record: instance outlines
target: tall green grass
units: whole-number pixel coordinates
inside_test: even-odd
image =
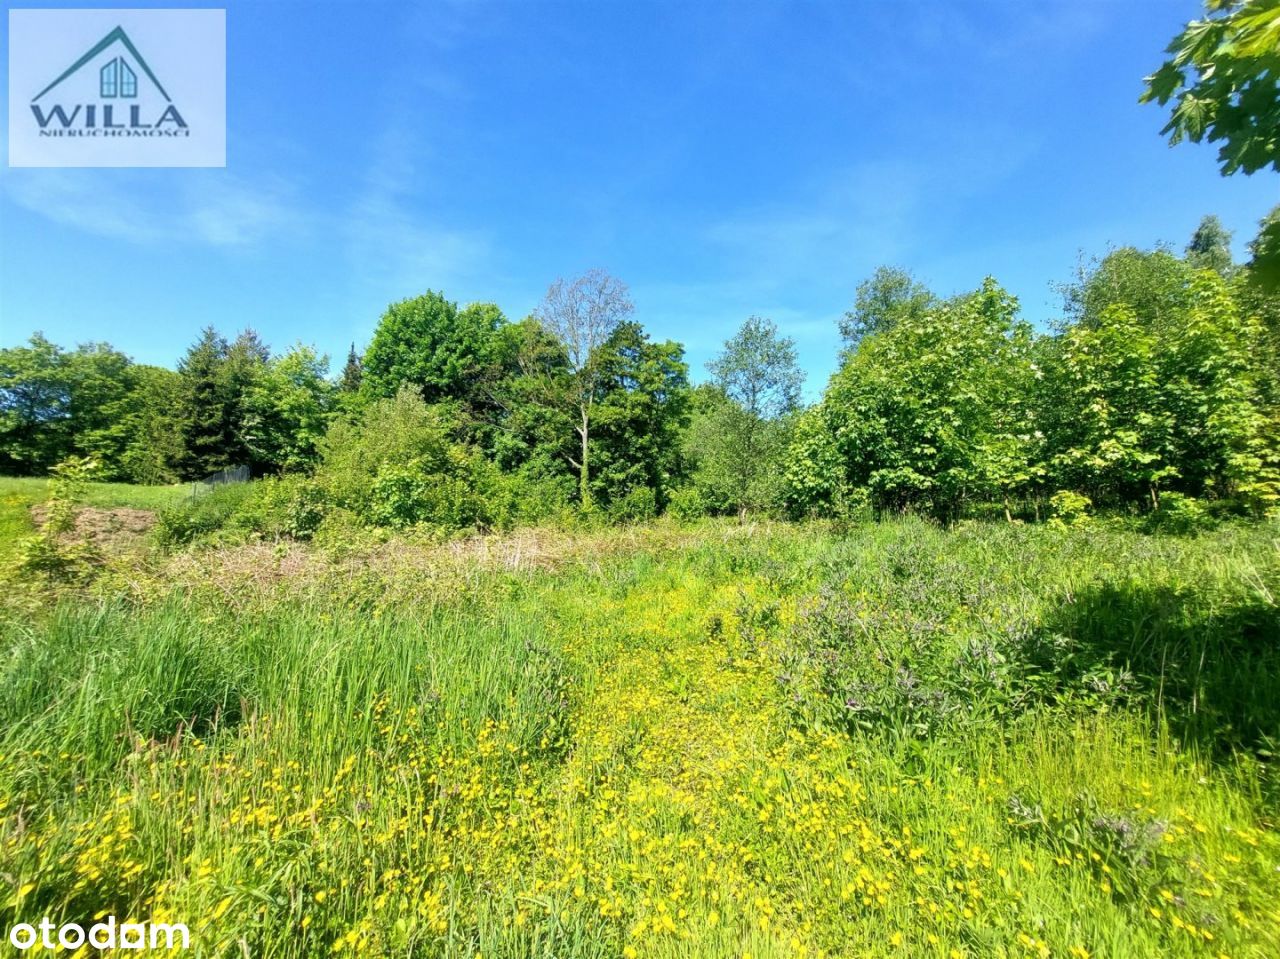
[[[466,590],[447,596],[443,571],[424,561],[358,576],[335,567],[329,590],[278,583],[273,601],[244,602],[215,583],[144,604],[65,598],[54,610],[8,626],[0,642],[0,883],[0,927],[42,916],[81,920],[101,912],[190,922],[200,955],[655,956],[1198,956],[1267,957],[1280,950],[1280,844],[1273,750],[1280,710],[1280,530],[1246,525],[1190,538],[982,523],[945,529],[906,519],[849,530],[706,524],[684,549],[635,535],[635,551],[593,555],[547,571],[469,571]]]

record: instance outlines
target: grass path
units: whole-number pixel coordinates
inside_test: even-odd
[[[1085,855],[1026,841],[1010,828],[1009,797],[1049,780],[1048,795],[1182,794],[1186,805],[1149,810],[1173,819],[1167,842],[1183,850],[1211,830],[1232,849],[1220,863],[1229,870],[1265,838],[1268,851],[1244,873],[1263,881],[1277,843],[1224,816],[1218,795],[1184,788],[1197,767],[1174,754],[1152,755],[1142,743],[1152,732],[1140,724],[1082,722],[1072,728],[1028,728],[1008,742],[924,753],[906,769],[900,756],[868,755],[844,736],[803,729],[787,711],[772,645],[797,615],[794,598],[773,596],[766,581],[739,576],[694,576],[676,564],[632,570],[603,591],[563,587],[557,616],[563,648],[584,672],[572,754],[552,788],[560,796],[552,834],[578,836],[578,843],[545,849],[546,891],[600,902],[600,913],[628,915],[614,947],[626,956],[1009,955],[1213,955],[1221,931],[1179,920],[1176,912],[1136,908],[1117,898],[1118,877]],[[1264,956],[1280,930],[1280,911],[1248,916],[1237,910],[1234,920],[1252,926],[1261,944],[1236,955]],[[1204,869],[1201,852],[1187,850],[1202,874],[1199,896],[1224,899],[1234,883]],[[610,942],[615,931],[592,915],[593,941]],[[765,608],[774,634],[750,620]]]

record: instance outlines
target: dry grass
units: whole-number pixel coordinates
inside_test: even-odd
[[[494,573],[522,574],[576,568],[599,571],[604,561],[642,551],[657,556],[678,553],[700,543],[741,541],[768,533],[771,523],[711,523],[693,527],[659,523],[642,526],[593,530],[553,528],[533,528],[501,533],[477,534],[442,542],[419,540],[410,535],[397,536],[383,542],[327,549],[291,542],[263,542],[211,547],[181,552],[168,557],[156,571],[164,582],[192,592],[214,590],[237,602],[279,599],[281,595],[317,599],[329,595],[359,596],[378,591],[378,604],[421,600],[471,585],[481,576]]]
[[[117,553],[138,545],[138,541],[147,535],[157,522],[154,511],[125,507],[106,508],[84,507],[76,510],[73,536],[90,542],[108,552]],[[33,524],[37,529],[43,529],[48,511],[47,505],[38,504],[31,507],[30,511]]]

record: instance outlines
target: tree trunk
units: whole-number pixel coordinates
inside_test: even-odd
[[[586,510],[590,510],[591,502],[589,483],[589,468],[588,464],[589,448],[589,418],[587,412],[582,410],[582,424],[579,430],[581,441],[580,476],[580,492],[582,508]]]

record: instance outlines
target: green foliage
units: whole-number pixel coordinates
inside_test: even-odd
[[[1189,305],[1188,285],[1194,272],[1190,265],[1165,248],[1143,251],[1131,247],[1123,247],[1109,253],[1086,268],[1082,267],[1077,282],[1063,287],[1064,307],[1070,320],[1085,327],[1096,325],[1107,308],[1118,305],[1128,306],[1145,326],[1160,328],[1184,312]]]
[[[338,386],[339,390],[344,393],[351,394],[359,392],[363,378],[363,365],[361,357],[356,351],[354,341],[350,347],[347,359],[344,365]]]
[[[847,349],[855,349],[865,337],[890,329],[902,318],[918,318],[937,305],[937,299],[925,285],[917,281],[908,271],[896,267],[880,266],[870,278],[858,285],[854,308],[839,321],[839,331]]]
[[[66,428],[70,388],[64,352],[40,333],[31,336],[28,346],[0,350],[0,455],[5,473],[42,473],[67,454]]]
[[[497,376],[490,391],[495,412],[492,445],[494,462],[514,477],[518,489],[538,488],[549,506],[559,498],[563,477],[574,476],[584,511],[603,508],[643,486],[651,490],[659,510],[664,506],[669,490],[681,481],[685,467],[681,440],[688,421],[689,390],[682,346],[673,342],[652,342],[639,324],[623,320],[631,308],[623,286],[607,275],[594,273],[553,287],[538,319],[532,318],[506,328]]]
[[[394,397],[371,402],[355,421],[335,420],[321,443],[322,460],[316,472],[316,481],[334,505],[351,511],[368,524],[401,528],[417,524],[431,524],[450,529],[492,525],[506,521],[505,510],[492,504],[500,499],[501,475],[479,452],[455,439],[461,425],[448,407],[426,404],[414,387],[404,386]]]
[[[248,449],[255,463],[274,470],[295,471],[307,468],[318,458],[318,446],[325,433],[333,406],[333,389],[327,380],[328,358],[317,355],[313,349],[299,344],[285,354],[269,361],[250,387],[245,397],[245,417],[241,428]]]
[[[147,482],[167,482],[173,477],[167,463],[175,447],[171,413],[172,373],[154,367],[140,366],[106,344],[90,343],[66,352],[37,333],[26,346],[0,350],[0,472],[42,474],[68,456],[92,456],[98,463],[102,477]]]
[[[510,324],[491,303],[459,309],[436,292],[391,306],[364,363],[353,344],[340,380],[329,381],[327,360],[303,344],[275,357],[251,330],[229,343],[212,328],[205,329],[174,372],[135,363],[103,343],[65,351],[36,334],[27,346],[0,351],[0,470],[42,472],[67,455],[92,456],[106,478],[161,484],[246,464],[255,476],[318,471],[320,499],[292,519],[242,516],[232,528],[248,534],[302,537],[316,522],[307,509],[342,510],[368,524],[502,527],[515,522],[572,521],[566,491],[573,482],[582,515],[618,515],[647,488],[657,513],[666,512],[673,490],[692,487],[703,512],[828,517],[847,525],[884,511],[915,510],[950,520],[966,516],[1038,517],[1047,491],[1072,489],[1104,508],[1155,510],[1166,491],[1201,499],[1215,516],[1280,511],[1280,299],[1264,280],[1273,214],[1250,247],[1254,257],[1239,269],[1230,262],[1229,237],[1215,217],[1205,217],[1181,258],[1168,250],[1117,249],[1091,264],[1063,291],[1067,320],[1038,337],[1018,317],[1017,304],[991,279],[973,293],[942,301],[903,271],[883,268],[859,287],[857,302],[841,326],[849,346],[821,404],[801,413],[795,348],[771,322],[752,316],[709,365],[713,381],[691,390],[681,345],[654,341],[635,323],[625,285],[600,270],[552,287],[536,316]],[[411,415],[395,396],[417,380],[428,392]]]
[[[182,441],[176,412],[179,406],[182,384],[178,374],[170,370],[154,366],[134,365],[133,370],[136,386],[127,412],[120,420],[122,433],[129,438],[120,459],[120,475],[132,483],[148,485],[170,485],[178,480],[177,466],[183,455]]]
[[[692,521],[705,517],[709,511],[708,507],[699,488],[695,486],[689,486],[674,490],[669,497],[667,507],[667,514],[684,521]]]
[[[83,500],[89,483],[100,471],[97,463],[93,459],[72,457],[60,463],[53,469],[49,487],[49,497],[44,527],[50,534],[59,535],[71,532],[75,524],[75,505]]]
[[[74,585],[86,583],[91,579],[101,558],[97,549],[86,539],[76,535],[76,508],[84,499],[89,481],[99,472],[99,465],[92,458],[70,457],[53,467],[48,489],[43,526],[39,533],[20,542],[18,568],[20,574],[40,577],[53,584]]]
[[[1217,216],[1207,215],[1201,221],[1188,244],[1186,251],[1186,263],[1194,269],[1209,269],[1228,279],[1233,272],[1234,266],[1230,246],[1231,232],[1226,230]]]
[[[1168,492],[1161,496],[1158,507],[1149,514],[1146,525],[1148,529],[1179,534],[1192,534],[1212,527],[1213,520],[1209,512],[1202,503],[1194,498],[1175,492]]]
[[[1218,158],[1223,176],[1242,171],[1247,175],[1269,167],[1280,171],[1280,4],[1275,0],[1206,0],[1207,16],[1204,20],[1191,21],[1166,49],[1172,56],[1148,79],[1142,102],[1155,101],[1162,105],[1175,101],[1169,122],[1163,131],[1174,145],[1182,140],[1220,142]],[[1253,250],[1252,272],[1257,280],[1271,290],[1280,289],[1280,225],[1273,221],[1264,230]]]
[[[1045,410],[1046,427],[1051,436],[1053,474],[1063,483],[1089,491],[1095,499],[1109,492],[1132,500],[1174,474],[1167,453],[1173,426],[1170,415],[1158,402],[1162,385],[1158,365],[1161,347],[1158,332],[1142,324],[1129,306],[1117,305],[1106,308],[1093,326],[1077,325],[1069,329],[1062,339],[1047,371],[1051,390]]]
[[[494,429],[490,445],[494,461],[505,471],[512,473],[529,470],[541,476],[551,476],[573,472],[575,488],[579,479],[574,456],[576,447],[572,411],[568,403],[568,357],[562,344],[532,316],[510,325],[500,331],[498,355],[501,359],[498,374],[493,377],[490,392],[497,410],[493,418]]]
[[[581,504],[584,512],[592,511],[593,475],[592,423],[604,376],[603,367],[607,358],[625,361],[618,353],[619,344],[610,345],[616,334],[635,312],[626,285],[602,269],[593,269],[567,283],[562,278],[551,285],[535,316],[546,337],[555,342],[556,349],[540,351],[539,359],[550,364],[528,371],[533,374],[542,403],[559,414],[577,436],[575,453],[565,456],[578,473]],[[634,341],[638,327],[622,335]]]
[[[1171,314],[1144,321],[1124,302],[1107,306],[1092,325],[1074,325],[1061,337],[1050,364],[1045,417],[1053,451],[1049,463],[1062,484],[1088,491],[1093,498],[1146,499],[1155,507],[1160,489],[1169,487],[1196,495],[1241,496],[1265,510],[1277,497],[1274,449],[1254,351],[1261,335],[1256,318],[1241,312],[1229,289],[1217,274],[1201,270],[1187,286],[1187,305]]]
[[[702,390],[696,409],[687,455],[694,466],[694,480],[706,503],[721,512],[736,512],[740,516],[774,507],[780,500],[780,461],[786,443],[789,420],[798,407],[803,376],[798,364],[793,340],[780,337],[772,321],[751,316],[725,345],[723,352],[708,364],[714,384]]]
[[[1251,281],[1274,298],[1280,294],[1280,205],[1276,205],[1259,223],[1259,232],[1249,245],[1251,259],[1248,265],[1248,275]]]
[[[266,466],[254,457],[246,436],[252,397],[262,380],[270,357],[268,350],[253,331],[247,329],[230,344],[212,327],[207,327],[179,364],[180,383],[177,418],[182,445],[179,473],[184,479],[196,479],[229,467],[244,465]]]
[[[630,523],[644,522],[654,518],[657,514],[657,507],[653,488],[645,486],[635,488],[620,497],[615,497],[609,505],[609,518],[615,522]]]
[[[614,501],[632,499],[643,489],[659,511],[665,506],[668,491],[682,479],[681,436],[688,423],[689,388],[682,346],[670,341],[653,343],[636,322],[621,323],[599,350],[597,392],[593,405],[592,500],[610,510]]]
[[[1208,0],[1206,19],[1191,21],[1166,49],[1171,57],[1149,78],[1141,102],[1176,103],[1164,131],[1174,145],[1183,140],[1221,142],[1218,157],[1224,175],[1241,170],[1247,174],[1269,167],[1280,172],[1280,4],[1270,0]]]
[[[374,477],[367,493],[361,499],[358,513],[370,525],[399,529],[422,525],[435,526],[450,530],[490,525],[497,520],[492,505],[476,486],[475,481],[484,470],[480,463],[461,452],[450,450],[448,469],[443,470],[412,460],[403,465],[385,464]]]
[[[503,503],[501,513],[515,523],[529,525],[551,521],[562,524],[571,524],[577,516],[578,506],[577,499],[578,489],[575,477],[563,471],[542,468],[544,464],[534,460],[513,473],[505,475],[502,482]]]
[[[1017,319],[1017,301],[989,278],[978,292],[914,316],[903,315],[891,328],[866,339],[835,375],[819,408],[801,420],[789,456],[787,498],[798,513],[832,508],[848,488],[865,488],[878,509],[922,509],[944,518],[959,515],[968,502],[1012,496],[1029,486],[1037,476],[1036,452],[1039,441],[1029,402],[1034,375],[1031,327]]]
[[[803,412],[796,421],[783,463],[784,500],[794,518],[828,516],[850,488],[850,466],[838,441],[837,424],[845,419],[842,411],[824,401]]]
[[[228,517],[229,526],[246,529],[270,538],[310,539],[320,527],[330,506],[324,491],[316,481],[309,477],[295,474],[278,477],[269,477],[251,484],[251,493],[237,505],[233,514]]]
[[[231,483],[217,486],[209,491],[196,494],[159,512],[154,534],[159,545],[170,548],[186,545],[233,526],[233,521],[255,495],[254,483]]]
[[[1266,705],[1262,687],[1274,690],[1280,681],[1280,659],[1270,637],[1277,617],[1274,587],[1280,567],[1260,554],[1240,567],[1225,549],[1236,534],[1228,530],[1191,539],[1159,540],[1095,525],[1053,533],[1068,547],[1050,548],[1042,530],[1009,524],[965,524],[950,535],[919,521],[868,527],[850,542],[795,625],[786,665],[800,695],[828,720],[859,731],[883,730],[895,738],[916,739],[1011,722],[1018,716],[1049,709],[1073,713],[1136,707],[1160,713],[1177,732],[1210,752],[1244,747],[1269,753],[1280,730],[1280,714]],[[1166,531],[1180,531],[1177,523],[1194,516],[1193,530],[1207,529],[1193,503],[1175,497]],[[1008,590],[1041,596],[1038,603],[1023,606]],[[1245,535],[1258,546],[1269,534],[1267,527]]]
[[[725,395],[751,416],[759,420],[776,419],[794,411],[799,405],[803,374],[798,366],[794,340],[780,337],[776,326],[772,321],[753,316],[746,320],[736,334],[725,343],[721,354],[708,363],[708,370]]]
[[[473,304],[461,311],[441,293],[430,291],[423,295],[391,304],[383,315],[362,361],[361,388],[374,398],[392,398],[406,385],[416,388],[427,402],[472,399],[480,373],[492,362],[498,331],[507,323],[500,310],[492,304]]]
[[[1089,497],[1073,490],[1059,490],[1050,497],[1049,504],[1052,519],[1064,525],[1075,526],[1083,524],[1089,519],[1093,504]]]

